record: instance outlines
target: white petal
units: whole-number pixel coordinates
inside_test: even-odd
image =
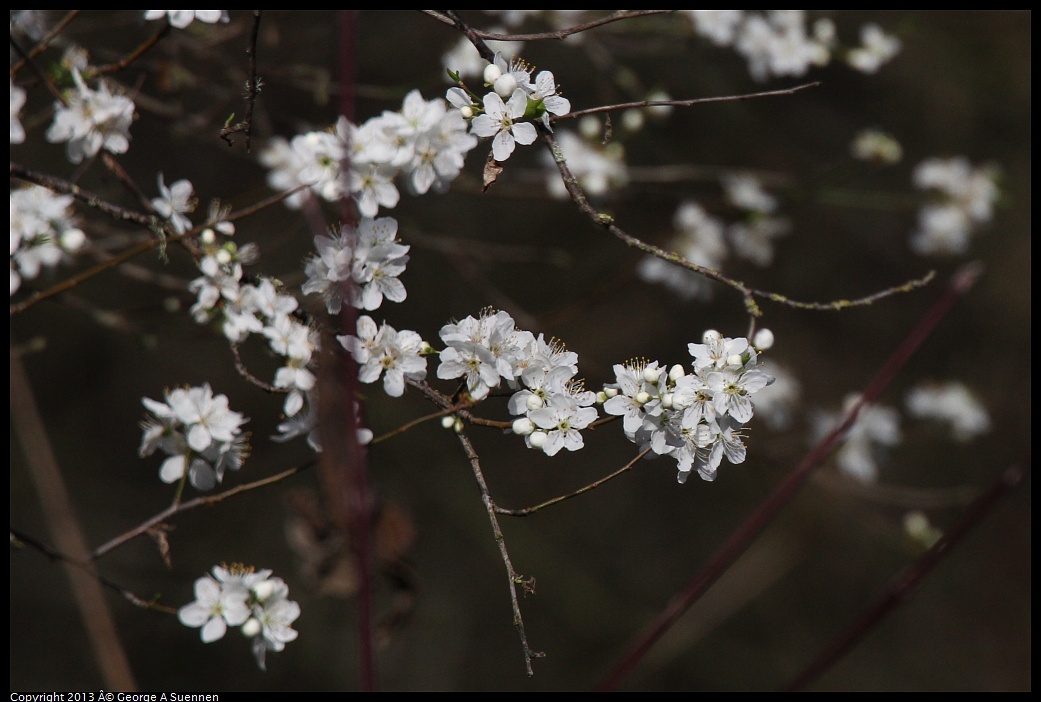
[[[201,638],[203,642],[208,643],[218,640],[223,637],[227,630],[226,622],[220,617],[214,617],[206,623],[201,632]]]
[[[524,122],[514,124],[512,131],[515,140],[522,145],[527,145],[533,143],[537,137],[537,131],[531,123]]]
[[[182,478],[185,471],[186,457],[182,455],[173,456],[165,460],[162,465],[160,471],[160,477],[163,482],[168,483],[172,483],[176,482]]]
[[[503,130],[497,134],[494,139],[492,145],[493,156],[495,160],[501,162],[507,160],[515,148],[515,140],[512,134]],[[515,128],[522,125],[515,125]]]

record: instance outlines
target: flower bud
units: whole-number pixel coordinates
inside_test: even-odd
[[[516,78],[510,72],[499,76],[493,83],[493,89],[499,96],[505,100],[510,98],[518,86]]]
[[[460,113],[463,118],[467,120],[473,118],[474,114],[473,107],[467,105],[460,108]]]
[[[669,379],[674,382],[679,380],[680,378],[684,377],[685,373],[684,368],[679,364],[674,364],[669,371]]]
[[[250,617],[242,626],[241,631],[245,637],[252,637],[260,635],[262,631],[262,624],[255,618]]]
[[[526,408],[530,411],[541,409],[545,404],[544,400],[539,395],[533,394],[526,399]]]
[[[529,445],[533,448],[542,448],[545,444],[548,438],[547,434],[542,431],[535,431],[528,436]]]
[[[265,580],[255,585],[252,589],[257,600],[262,603],[269,599],[275,591],[275,584],[269,580]]]
[[[661,373],[661,369],[654,368],[650,367],[646,367],[643,372],[643,376],[645,381],[649,383],[657,383]]]
[[[521,436],[526,436],[531,434],[535,431],[535,427],[531,420],[526,417],[522,417],[515,420],[512,425],[512,432]]]
[[[766,350],[772,347],[775,341],[773,332],[766,328],[764,328],[757,331],[753,339],[753,345],[760,351]]]
[[[719,332],[713,329],[710,329],[705,331],[702,338],[702,342],[705,344],[712,344],[717,342],[721,340],[722,336]]]
[[[491,85],[502,75],[501,69],[493,63],[492,63],[485,67],[483,75],[486,84]]]
[[[661,400],[661,404],[664,409],[672,409],[674,406],[674,397],[673,393],[667,393],[662,396]]]
[[[607,398],[609,399],[614,397],[618,394],[619,390],[617,388],[609,387],[605,387],[603,391]]]
[[[73,228],[64,231],[60,237],[60,242],[61,248],[68,252],[76,252],[83,247],[86,241],[86,237],[83,231],[79,229]]]
[[[641,406],[645,404],[651,400],[650,394],[644,391],[639,391],[633,399],[633,402],[638,405]]]
[[[742,366],[744,362],[743,357],[739,354],[732,354],[727,357],[726,362],[728,366]]]
[[[449,415],[445,415],[441,420],[441,424],[443,428],[448,429],[453,428],[455,421],[455,417]]]

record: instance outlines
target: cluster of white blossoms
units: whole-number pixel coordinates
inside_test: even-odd
[[[283,410],[286,416],[293,417],[303,409],[317,379],[309,368],[317,346],[317,333],[295,316],[299,303],[295,296],[283,292],[280,281],[266,278],[253,282],[243,282],[243,264],[252,262],[257,256],[256,247],[248,245],[240,249],[231,241],[222,241],[218,233],[229,235],[234,233],[234,226],[228,222],[222,222],[205,230],[198,236],[203,255],[198,264],[202,275],[189,283],[189,289],[198,296],[191,310],[195,322],[208,323],[219,318],[225,337],[234,344],[243,343],[251,334],[259,334],[266,338],[271,351],[285,359],[284,365],[276,371],[273,386],[287,392]]]
[[[670,455],[678,462],[678,482],[684,483],[694,469],[704,481],[714,480],[723,457],[733,464],[744,462],[746,453],[741,430],[754,414],[751,396],[773,382],[773,378],[760,370],[757,350],[745,337],[729,338],[714,330],[704,332],[701,344],[690,343],[687,348],[693,359],[691,373],[678,363],[667,370],[656,361],[636,360],[613,366],[617,382],[606,386],[600,397],[604,403],[604,412],[623,417],[623,429],[629,439],[655,456]],[[764,334],[764,348],[772,337]]]
[[[375,219],[363,218],[356,227],[344,225],[338,234],[314,237],[317,254],[309,257],[305,264],[306,281],[302,287],[303,293],[322,295],[329,314],[338,314],[344,301],[357,308],[371,311],[379,308],[385,299],[394,302],[404,302],[408,293],[398,277],[406,268],[410,246],[401,243],[397,237],[397,221],[389,216]]]
[[[446,347],[441,353],[437,376],[446,380],[462,378],[467,392],[473,400],[482,400],[503,383],[514,392],[508,401],[509,412],[519,418],[512,423],[512,432],[524,437],[526,445],[552,456],[564,448],[572,452],[584,446],[580,431],[596,420],[595,394],[584,390],[581,381],[576,379],[578,357],[560,343],[518,328],[509,313],[487,309],[477,318],[469,316],[459,322],[444,325],[439,334]]]
[[[370,316],[360,315],[356,324],[357,336],[340,334],[337,338],[359,365],[359,380],[364,383],[373,383],[382,376],[384,380],[384,389],[391,397],[400,397],[404,392],[406,379],[418,381],[426,378],[427,364],[423,354],[433,352],[417,332],[407,330],[398,331],[385,323],[378,327]]]
[[[272,188],[284,191],[302,185],[309,186],[309,191],[328,201],[336,201],[349,194],[355,201],[362,217],[376,217],[380,207],[391,208],[396,206],[401,196],[395,182],[399,177],[411,193],[442,192],[461,172],[466,154],[477,144],[477,139],[467,132],[467,124],[456,110],[449,110],[442,99],[425,100],[417,89],[406,94],[401,111],[386,111],[357,127],[341,116],[332,130],[310,132],[296,136],[290,141],[279,138],[272,141],[260,155],[261,163],[271,169],[267,181]],[[299,207],[308,195],[305,190],[285,200],[288,207]]]
[[[225,23],[229,21],[227,10],[146,10],[144,20],[153,20],[166,18],[172,27],[182,29],[188,26],[195,20],[205,23],[213,24],[219,22]]]
[[[512,391],[507,403],[508,413],[516,417],[509,431],[525,438],[526,445],[553,457],[563,449],[574,452],[585,446],[581,432],[598,419],[597,403],[602,403],[607,414],[623,416],[623,428],[629,439],[658,455],[672,455],[678,462],[680,483],[695,467],[704,480],[712,480],[724,454],[732,464],[743,462],[745,453],[740,430],[754,415],[750,397],[774,381],[759,369],[758,351],[771,347],[773,338],[769,330],[759,330],[754,347],[746,338],[729,339],[712,330],[705,333],[702,344],[690,344],[688,349],[694,359],[690,373],[677,364],[667,372],[655,362],[636,361],[614,367],[617,382],[596,393],[585,389],[578,375],[578,356],[559,341],[519,329],[508,312],[486,309],[477,317],[470,316],[441,328],[442,349],[436,375],[441,380],[461,379],[462,387],[473,402],[486,399],[492,391],[503,386]],[[365,315],[358,318],[357,333],[336,337],[360,365],[360,381],[371,384],[383,376],[384,389],[390,396],[402,396],[407,380],[422,381],[428,372],[425,356],[437,353],[418,333],[377,324]]]
[[[259,570],[235,564],[230,566],[215,566],[211,573],[196,580],[194,586],[196,600],[178,609],[178,618],[184,625],[200,629],[201,640],[206,644],[221,639],[226,633],[229,626],[240,626],[243,635],[252,639],[252,650],[260,669],[266,669],[266,655],[268,651],[281,652],[286,644],[296,639],[299,633],[291,627],[301,613],[298,603],[288,599],[288,585],[280,578],[272,577],[272,570]]]
[[[963,383],[951,381],[922,384],[911,389],[904,398],[908,414],[915,419],[932,420],[949,427],[953,440],[967,442],[991,431],[991,421],[986,408]],[[842,444],[836,454],[836,463],[841,472],[868,483],[876,481],[887,449],[898,445],[902,440],[900,414],[896,409],[875,404],[862,407],[856,422],[842,439]],[[825,436],[859,399],[859,394],[853,393],[846,396],[841,413],[819,411],[811,414],[811,440],[815,442]]]
[[[243,433],[241,427],[248,420],[242,414],[230,410],[226,395],[214,395],[208,383],[197,387],[176,388],[165,392],[165,403],[143,397],[142,402],[151,415],[142,422],[143,436],[139,451],[140,457],[148,457],[158,449],[168,455],[160,469],[160,479],[166,483],[174,483],[186,478],[197,489],[207,491],[222,481],[226,470],[238,470],[248,454],[248,435]]]
[[[129,129],[134,117],[134,102],[123,95],[112,92],[103,80],[95,91],[88,88],[81,76],[78,68],[72,67],[70,72],[76,87],[63,93],[64,100],[55,102],[55,118],[46,135],[48,141],[54,143],[67,142],[66,149],[68,159],[75,164],[94,156],[103,148],[113,153],[125,153],[129,147]]]
[[[10,190],[10,294],[14,295],[22,286],[23,281],[36,279],[43,268],[52,268],[82,249],[86,242],[86,235],[77,225],[72,213],[71,206],[74,198],[70,195],[60,195],[40,186],[29,186]]]
[[[699,204],[691,200],[681,203],[674,214],[673,223],[677,233],[669,247],[688,261],[706,268],[720,269],[731,252],[761,267],[770,266],[774,257],[774,240],[789,233],[791,226],[789,219],[776,215],[777,200],[765,191],[756,176],[743,173],[729,173],[720,178],[726,205],[736,211],[737,218],[729,224],[711,215]],[[700,274],[647,254],[637,265],[637,276],[646,282],[662,284],[683,299],[710,299],[713,293],[713,282]]]
[[[752,77],[761,81],[773,76],[802,76],[813,66],[826,66],[836,52],[838,41],[834,22],[828,18],[819,18],[810,26],[804,10],[773,10],[762,14],[739,10],[685,10],[696,32],[720,47],[731,47],[747,59]],[[861,45],[844,52],[845,61],[854,69],[872,74],[899,52],[901,45],[898,39],[884,33],[878,25],[868,24],[861,27],[860,36]]]
[[[483,74],[485,86],[492,89],[481,98],[463,87],[449,88],[447,98],[465,120],[469,120],[471,134],[484,138],[492,138],[492,154],[495,160],[501,162],[507,160],[515,149],[516,144],[529,145],[537,139],[537,131],[532,122],[538,119],[550,130],[550,115],[564,115],[570,111],[570,102],[559,94],[553,74],[549,71],[541,71],[532,79],[532,69],[521,60],[507,61],[499,51],[485,68]]]
[[[918,229],[913,233],[910,243],[913,250],[920,254],[944,254],[953,255],[965,253],[971,236],[977,227],[990,221],[993,215],[993,208],[999,194],[996,169],[992,167],[974,168],[963,156],[948,159],[930,158],[918,164],[913,173],[913,181],[917,188],[931,192],[936,200],[926,204],[918,212]]]

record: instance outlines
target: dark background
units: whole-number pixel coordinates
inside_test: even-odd
[[[625,87],[664,88],[676,99],[735,94],[821,81],[798,95],[684,108],[623,141],[630,167],[695,166],[691,177],[664,183],[639,178],[601,204],[625,231],[666,246],[677,202],[692,197],[710,208],[721,206],[718,169],[751,169],[767,177],[794,226],[769,269],[729,261],[725,272],[756,287],[815,302],[860,297],[936,270],[938,279],[926,289],[841,313],[799,311],[764,301],[764,322],[779,340],[765,359],[791,368],[802,385],[802,414],[792,429],[776,433],[752,419],[746,463],[721,466],[718,480],[677,485],[672,459],[652,461],[584,496],[524,519],[502,519],[506,542],[517,571],[536,580],[536,594],[521,601],[531,647],[546,652],[529,680],[511,617],[506,578],[474,478],[456,439],[434,421],[372,447],[369,456],[373,488],[396,521],[411,591],[382,574],[377,581],[377,610],[387,616],[402,593],[413,593],[415,605],[379,648],[380,685],[399,690],[582,690],[596,685],[646,626],[809,449],[806,411],[838,408],[847,393],[863,389],[963,263],[979,260],[985,271],[881,398],[904,414],[904,442],[890,453],[876,485],[860,485],[826,466],[703,599],[654,647],[624,686],[654,690],[777,689],[790,679],[920,552],[902,532],[904,513],[920,508],[942,529],[1030,447],[1030,14],[1022,12],[845,12],[832,15],[844,44],[856,43],[860,25],[871,20],[902,39],[903,51],[876,75],[861,75],[837,61],[802,78],[753,82],[742,57],[696,38],[680,15],[610,25],[564,42],[529,42],[522,55],[540,69],[552,70],[575,110],[640,98]],[[684,302],[632,275],[640,254],[591,226],[571,204],[545,196],[538,145],[518,149],[489,194],[478,183],[488,144],[480,144],[447,195],[404,196],[392,215],[411,250],[404,304],[384,304],[377,316],[436,343],[440,326],[492,304],[506,309],[528,329],[565,340],[591,389],[614,379],[610,367],[635,355],[677,364],[708,327],[739,337],[749,324],[737,295],[719,288],[711,302]],[[220,334],[191,322],[186,283],[197,274],[184,251],[171,247],[167,263],[145,254],[133,264],[175,277],[170,289],[111,271],[11,319],[12,346],[46,341],[24,358],[49,436],[91,549],[167,507],[173,490],[158,480],[159,457],[137,458],[143,397],[161,398],[164,387],[208,382],[251,420],[254,454],[225,489],[310,460],[305,442],[270,443],[282,402],[243,381]],[[300,605],[299,636],[260,673],[237,632],[207,646],[171,615],[134,608],[114,595],[108,600],[141,690],[319,690],[359,688],[354,602],[308,588],[285,536],[292,495],[317,486],[314,470],[287,481],[178,518],[171,523],[172,571],[166,568],[149,538],[138,538],[99,561],[102,574],[140,596],[177,608],[193,599],[191,583],[218,562],[241,562],[276,571]],[[912,598],[812,687],[824,690],[1028,690],[1031,686],[1030,479],[945,557]],[[177,30],[114,79],[139,95],[130,151],[117,159],[147,194],[155,196],[155,172],[191,180],[202,204],[192,219],[200,222],[212,197],[242,208],[272,194],[257,158],[215,136],[231,112],[241,117],[250,15],[233,10],[231,24]],[[63,569],[32,549],[11,549],[11,690],[96,690],[104,686]],[[264,85],[255,116],[255,151],[267,138],[327,127],[338,115],[339,15],[271,10],[263,15],[257,61]],[[416,12],[366,12],[357,16],[357,120],[397,108],[412,87],[429,99],[445,94],[440,57],[458,38],[450,28]],[[921,258],[907,246],[921,197],[910,185],[913,167],[927,157],[958,155],[1000,167],[1002,194],[996,214],[962,257]],[[503,507],[523,507],[578,488],[622,466],[637,452],[612,425],[587,433],[584,451],[548,458],[491,429],[470,430],[493,496]],[[904,393],[927,378],[967,383],[991,412],[992,432],[960,445],[903,412]],[[314,234],[301,214],[278,205],[238,224],[237,243],[258,242],[262,258],[252,272],[277,276],[297,292]],[[86,11],[61,36],[90,49],[92,65],[114,60],[156,31],[141,14]],[[74,174],[61,146],[44,142],[52,99],[37,85],[23,113],[27,143],[11,147],[12,161],[68,179]],[[11,527],[52,543],[13,428]],[[377,435],[434,410],[417,391],[389,399],[378,384],[367,388],[366,416]],[[888,130],[904,145],[904,160],[886,169],[851,160],[848,143],[865,126]],[[136,205],[97,163],[80,184],[130,208]],[[91,239],[139,232],[77,206]],[[269,379],[277,365],[257,343],[244,351],[253,374]],[[507,418],[501,399],[478,410],[482,417]],[[463,15],[483,29],[494,19],[475,11]],[[37,59],[43,65],[60,57],[56,47]],[[547,25],[533,18],[522,30],[543,31]]]

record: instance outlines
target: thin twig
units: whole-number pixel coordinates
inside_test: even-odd
[[[577,118],[592,114],[596,114],[635,108],[642,108],[664,106],[670,106],[683,107],[711,103],[742,101],[756,98],[791,95],[803,90],[819,86],[821,82],[812,82],[786,89],[736,95],[681,100],[641,101],[608,105],[570,112],[564,115],[551,117],[553,122]]]
[[[100,154],[103,163],[107,169],[141,205],[142,209],[154,216],[160,221],[168,222],[168,219],[160,217],[156,211],[151,199],[144,194],[135,182],[116,159],[113,154],[104,149]]]
[[[124,57],[112,63],[103,66],[88,68],[83,75],[84,81],[103,75],[115,73],[125,68],[138,59],[154,46],[172,30],[171,26],[168,22],[164,22],[162,27],[151,37]]]
[[[847,628],[828,643],[813,661],[788,684],[784,687],[784,691],[802,691],[842,658],[878,624],[899,606],[908,601],[921,581],[940,562],[947,552],[997,507],[1001,500],[1019,486],[1030,469],[1030,452],[1022,460],[1004,471],[985,493],[981,495],[967,508],[959,521],[912,564],[895,576],[881,596],[863,611]]]
[[[470,29],[473,35],[483,40],[504,41],[524,41],[561,40],[573,35],[601,26],[619,21],[654,15],[672,13],[676,10],[643,10],[641,11],[619,11],[609,16],[560,30],[547,32],[526,34],[506,34]],[[452,11],[447,11],[443,14],[434,10],[421,10],[427,15],[443,23],[460,28],[461,22]]]
[[[744,553],[755,538],[777,515],[821,464],[856,421],[863,407],[874,402],[937,325],[946,315],[954,303],[969,291],[982,270],[978,264],[969,264],[958,271],[940,299],[929,309],[867,386],[858,401],[847,411],[838,425],[819,441],[816,445],[716,552],[708,563],[668,605],[652,624],[640,634],[623,658],[596,688],[601,691],[615,690],[652,647],[737,559]]]
[[[608,475],[573,492],[552,499],[531,507],[514,510],[495,506],[495,511],[500,514],[521,517],[528,516],[544,508],[560,503],[589,491],[627,472],[651,451],[650,446],[642,451],[624,466]]]
[[[253,10],[254,19],[250,42],[247,48],[247,54],[249,58],[249,79],[247,84],[246,107],[246,114],[243,120],[234,125],[224,127],[218,135],[232,147],[233,143],[232,134],[245,131],[246,137],[246,152],[251,153],[252,117],[257,97],[260,91],[260,81],[257,77],[256,58],[256,49],[262,10]]]
[[[132,222],[153,231],[156,224],[156,217],[128,209],[104,200],[91,192],[67,180],[31,170],[11,161],[10,166],[10,177],[41,186],[60,194],[70,195],[87,206],[100,211],[119,221]]]
[[[517,595],[517,584],[524,584],[525,580],[514,569],[506,547],[505,540],[496,516],[496,507],[491,497],[481,469],[479,459],[469,439],[464,432],[459,432],[458,437],[469,460],[480,490],[481,496],[490,520],[495,540],[506,568],[514,622],[523,648],[527,676],[534,676],[531,660],[546,656],[543,652],[532,651],[529,645]]]
[[[242,377],[252,384],[270,393],[286,394],[290,392],[290,388],[282,387],[284,388],[277,387],[255,377],[246,367],[242,359],[239,351],[238,344],[233,342],[229,344],[234,357],[234,365],[236,369]]]
[[[440,21],[445,22],[459,29],[476,48],[482,58],[490,62],[494,60],[495,52],[490,49],[481,36],[481,33],[474,29],[467,23],[453,10],[446,10],[444,15],[433,11],[428,10],[424,12],[434,17]]]
[[[373,439],[370,443],[373,444],[379,443],[402,433],[422,423],[456,413],[462,409],[472,405],[473,401],[465,401],[454,406],[417,418],[406,423]]]
[[[878,300],[897,293],[907,292],[926,286],[936,274],[931,271],[924,276],[864,297],[853,299],[844,299],[827,302],[806,302],[794,300],[781,294],[752,288],[740,281],[730,277],[715,269],[693,263],[677,253],[664,250],[629,234],[616,225],[613,217],[598,211],[591,203],[568,166],[562,151],[551,132],[538,123],[541,135],[549,147],[570,198],[591,221],[628,245],[632,247],[721,283],[739,292],[743,297],[746,310],[754,319],[763,315],[755,298],[763,298],[798,309],[829,310],[839,310],[857,306],[869,305]]]
[[[26,65],[27,59],[31,59],[43,52],[54,38],[79,14],[80,10],[70,10],[30,51],[26,53],[26,58],[15,63],[10,69],[10,74],[12,78]],[[14,45],[13,36],[12,38],[12,46]]]
[[[424,381],[413,380],[406,377],[406,382],[410,385],[417,388],[433,401],[444,409],[451,408],[451,412],[468,422],[475,425],[504,429],[512,428],[512,422],[491,420],[478,417],[466,410],[457,408],[461,405],[456,403],[450,398],[432,387]],[[462,406],[468,406],[474,404],[471,400],[467,399]]]
[[[156,599],[146,600],[138,596],[126,588],[99,574],[95,569],[92,562],[78,560],[18,530],[11,528],[10,532],[12,545],[18,547],[28,546],[38,551],[53,561],[57,561],[67,564],[84,572],[102,585],[116,592],[133,605],[144,609],[148,609],[170,613],[176,613],[178,609],[157,604]]]
[[[67,107],[68,103],[65,97],[47,74],[36,65],[25,52],[12,36],[9,43],[16,53],[22,57],[22,61],[28,64],[41,82],[46,86],[48,90],[62,105]]]
[[[761,290],[753,288],[749,290],[752,295],[798,309],[824,311],[839,311],[854,307],[868,306],[882,299],[896,294],[907,293],[925,287],[933,281],[937,273],[933,269],[920,278],[909,280],[902,284],[881,290],[861,298],[836,300],[827,302],[808,302],[794,300],[779,293]]]
[[[158,525],[175,516],[193,509],[204,506],[213,506],[233,496],[272,484],[280,482],[314,465],[314,460],[271,476],[235,487],[218,494],[207,496],[203,496],[174,504],[133,528],[117,536],[95,549],[92,553],[91,558],[96,560],[135,537],[145,533]]]

